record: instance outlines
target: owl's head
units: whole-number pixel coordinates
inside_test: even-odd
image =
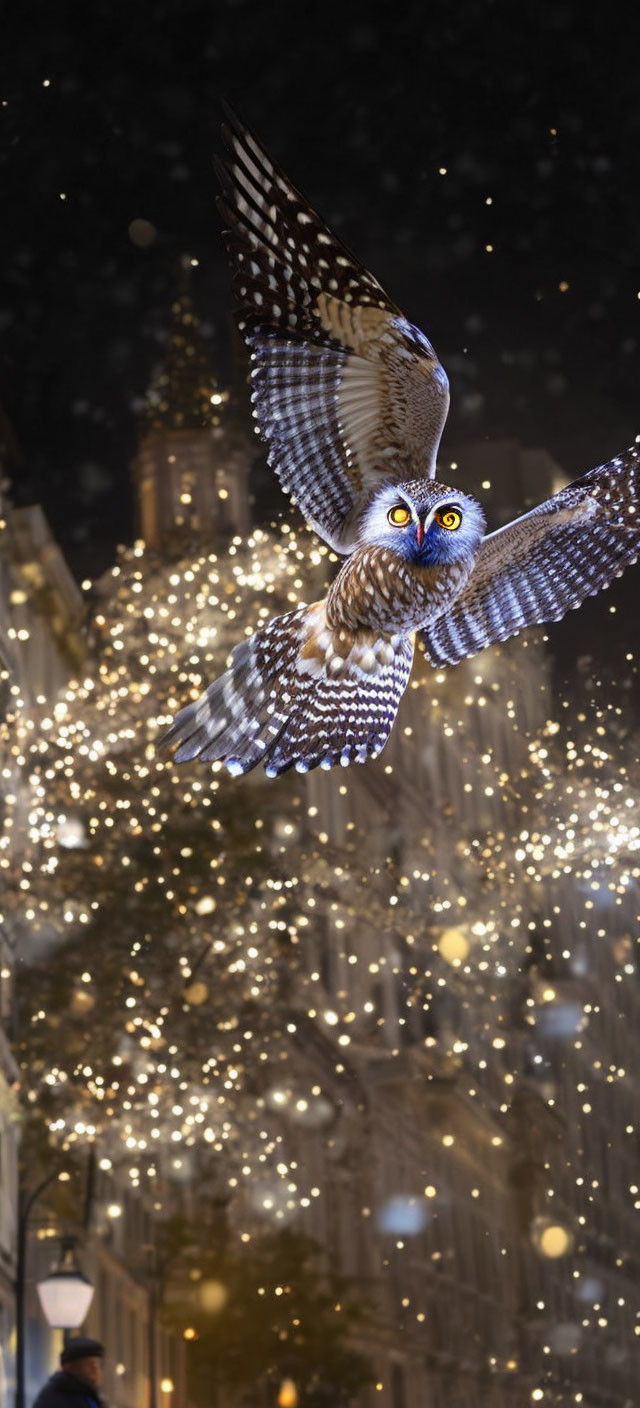
[[[433,480],[388,485],[376,495],[363,516],[359,537],[361,545],[370,544],[387,548],[406,560],[424,566],[457,562],[475,554],[485,531],[485,519],[480,505],[471,497]]]

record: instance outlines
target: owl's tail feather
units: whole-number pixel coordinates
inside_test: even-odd
[[[326,622],[323,602],[279,616],[234,649],[229,670],[211,684],[196,702],[182,709],[161,741],[160,748],[174,747],[177,763],[200,758],[206,761],[223,760],[230,774],[245,774],[262,762],[268,776],[275,776],[293,767],[300,772],[366,761],[383,750],[410,674],[414,646],[407,638],[373,641],[331,631]]]

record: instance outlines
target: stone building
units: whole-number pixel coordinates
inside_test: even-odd
[[[250,519],[249,475],[253,457],[252,448],[227,391],[219,389],[184,278],[172,311],[172,324],[167,355],[149,389],[141,421],[138,450],[132,466],[137,505],[138,533],[152,550],[169,552],[200,539],[213,539],[247,531]]]
[[[52,699],[81,664],[83,656],[81,630],[83,614],[82,597],[39,505],[18,508],[12,503],[10,493],[11,477],[19,473],[19,452],[7,421],[0,410],[0,665],[4,705],[16,693],[28,704],[33,704],[39,697]]]
[[[54,698],[82,657],[80,630],[82,611],[80,596],[39,506],[16,509],[9,496],[10,478],[20,471],[20,453],[11,427],[0,408],[0,725],[20,699],[31,705],[39,698]],[[7,1402],[13,1387],[15,1368],[15,1288],[19,1201],[19,1072],[9,1044],[15,1037],[17,1016],[13,989],[15,954],[11,931],[0,904],[0,1402]],[[0,808],[7,792],[21,785],[11,769],[3,767],[0,783]]]
[[[85,1328],[108,1346],[105,1387],[111,1408],[168,1408],[186,1403],[183,1343],[158,1324],[154,1309],[153,1211],[136,1192],[116,1184],[108,1169],[96,1168],[88,1207],[81,1197],[66,1219],[47,1204],[46,1192],[34,1205],[28,1223],[25,1304],[26,1400],[29,1405],[46,1377],[57,1367],[63,1332],[49,1330],[37,1299],[36,1286],[58,1261],[61,1237],[71,1231],[79,1237],[80,1262],[96,1289]],[[28,707],[54,703],[71,677],[79,674],[85,655],[83,599],[39,505],[17,508],[10,502],[9,479],[19,471],[19,453],[9,423],[0,415],[0,724],[11,730],[12,711],[20,699]],[[16,1261],[20,1192],[28,1197],[41,1176],[29,1168],[19,1169],[19,1072],[9,1044],[19,1038],[19,1015],[14,992],[15,946],[9,924],[2,914],[0,890],[0,1405],[13,1403],[15,1392],[16,1305]],[[6,766],[1,771],[0,808],[7,793],[21,789],[20,773]],[[26,809],[15,808],[19,828],[27,824]],[[77,835],[68,833],[64,845],[80,844]],[[12,844],[19,850],[20,836],[14,827]]]

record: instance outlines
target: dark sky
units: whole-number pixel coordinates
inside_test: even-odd
[[[22,2],[2,24],[1,138],[0,399],[15,428],[24,457],[13,492],[20,503],[39,499],[79,571],[88,560],[107,561],[114,543],[133,534],[128,465],[135,446],[137,412],[166,335],[180,254],[198,257],[193,293],[223,379],[228,374],[230,293],[219,233],[211,155],[219,147],[220,97],[226,97],[255,128],[286,170],[434,342],[451,376],[453,405],[444,441],[511,436],[548,449],[571,474],[578,474],[626,446],[640,428],[640,89],[638,77],[639,25],[623,19],[634,7],[555,4],[506,4],[472,0],[387,5],[270,3],[265,0],[94,0],[88,5]],[[148,249],[133,244],[128,227],[136,218],[153,222],[158,236]]]

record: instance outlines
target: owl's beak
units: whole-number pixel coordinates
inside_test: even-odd
[[[416,527],[416,532],[417,542],[418,548],[421,548],[424,540],[425,530],[423,522],[419,520]]]

